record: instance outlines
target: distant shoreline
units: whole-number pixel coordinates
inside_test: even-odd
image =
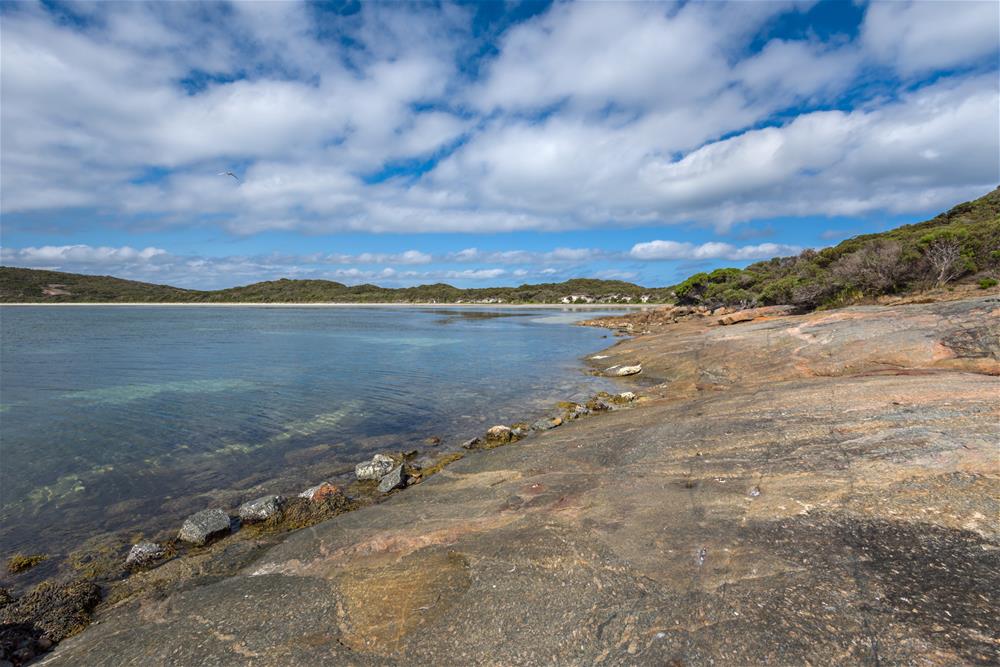
[[[640,309],[657,307],[665,304],[617,304],[579,303],[575,304],[545,303],[516,304],[510,303],[491,304],[485,303],[398,303],[388,302],[366,303],[279,303],[235,302],[215,303],[195,302],[189,303],[177,302],[19,302],[17,303],[0,303],[0,307],[87,307],[96,306],[133,307],[142,306],[165,307],[264,307],[287,308],[318,308],[377,307],[431,308],[454,307],[548,309]]]

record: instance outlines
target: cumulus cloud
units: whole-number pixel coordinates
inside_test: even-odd
[[[656,240],[635,244],[629,253],[632,258],[642,260],[706,260],[710,259],[743,260],[753,260],[792,255],[801,252],[802,248],[797,246],[769,243],[755,245],[735,246],[729,243],[709,242],[698,245],[690,243],[667,240]]]
[[[9,216],[88,209],[112,225],[217,226],[238,237],[274,230],[324,234],[348,230],[368,233],[501,232],[696,223],[726,230],[734,224],[768,217],[928,212],[980,194],[1000,182],[997,72],[997,3],[870,3],[858,35],[759,38],[782,13],[803,11],[810,3],[560,3],[501,32],[494,43],[482,44],[467,7],[363,4],[353,15],[324,14],[306,3],[231,3],[225,4],[109,3],[67,6],[66,12],[88,11],[85,21],[63,20],[43,4],[20,3],[5,10],[0,56],[3,84],[0,211]],[[356,260],[365,263],[424,264],[427,258],[418,256]],[[552,251],[552,263],[595,258]],[[510,264],[540,260],[512,255],[487,261]],[[214,174],[230,167],[239,171],[240,183]]]
[[[148,247],[140,250],[128,246],[116,247],[94,247],[87,245],[79,244],[75,245],[30,247],[18,249],[4,248],[0,249],[0,256],[4,262],[26,266],[37,266],[60,265],[65,263],[80,264],[116,264],[132,262],[146,262],[167,256],[168,252],[160,248]]]

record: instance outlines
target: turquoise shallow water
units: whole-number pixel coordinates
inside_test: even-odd
[[[178,524],[185,514],[213,503],[235,503],[256,492],[290,493],[310,483],[345,471],[374,451],[420,446],[432,434],[451,442],[479,433],[485,426],[544,413],[555,401],[596,391],[603,381],[584,374],[580,358],[609,344],[601,330],[568,325],[574,320],[596,315],[595,311],[377,308],[267,308],[127,307],[47,308],[17,307],[0,312],[0,556],[19,550],[57,553],[99,535],[149,533]]]

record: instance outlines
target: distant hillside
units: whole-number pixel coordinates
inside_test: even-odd
[[[0,266],[0,303],[32,302],[319,303],[642,303],[674,302],[712,307],[793,304],[804,310],[844,305],[885,294],[912,292],[957,281],[980,281],[983,286],[993,286],[1000,275],[1000,187],[978,200],[963,203],[932,219],[881,233],[855,237],[830,248],[759,262],[742,269],[728,268],[697,274],[670,288],[646,288],[628,282],[585,279],[515,287],[460,289],[443,283],[396,289],[367,284],[354,286],[323,280],[279,280],[214,291],[189,290],[115,278]]]
[[[727,268],[694,275],[670,289],[680,304],[714,307],[792,304],[804,310],[845,305],[878,296],[918,291],[956,281],[978,281],[984,288],[996,285],[1000,272],[1000,192],[999,188],[979,199],[961,204],[930,220],[881,233],[858,236],[821,250],[805,250],[799,256],[777,258],[752,264],[743,269]]]
[[[227,289],[209,291],[189,290],[110,277],[8,267],[0,267],[0,303],[28,302],[183,303],[531,303],[621,303],[660,302],[670,297],[664,289],[648,289],[628,282],[579,279],[557,283],[474,289],[461,289],[445,284],[437,284],[395,289],[368,284],[352,286],[325,280],[275,280]]]

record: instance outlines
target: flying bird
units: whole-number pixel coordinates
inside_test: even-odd
[[[230,176],[236,180],[238,182],[240,182],[240,179],[231,171],[226,171],[222,172],[219,172],[218,175],[226,175]]]

